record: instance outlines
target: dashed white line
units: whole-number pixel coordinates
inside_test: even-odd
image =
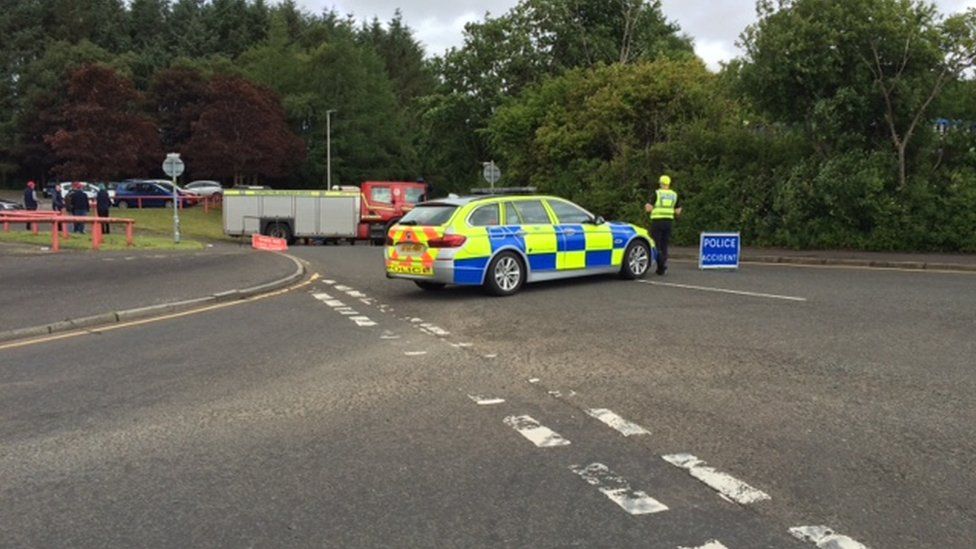
[[[546,392],[551,396],[555,398],[572,397],[577,394],[575,391],[571,390],[567,393],[563,393],[562,391],[558,390],[550,390]]]
[[[771,499],[769,495],[737,479],[726,473],[717,470],[691,454],[673,454],[661,456],[664,460],[680,468],[688,470],[689,474],[715,490],[721,495],[730,500],[740,504],[745,505]]]
[[[368,317],[364,316],[350,316],[349,318],[359,326],[364,327],[376,326],[378,324],[373,321]]]
[[[335,280],[327,279],[323,279],[322,281],[323,283],[328,285],[332,285],[336,284],[336,281]]]
[[[796,538],[803,541],[809,541],[815,543],[819,549],[867,549],[867,546],[847,536],[836,534],[831,528],[824,526],[803,526],[790,528],[790,533]]]
[[[491,359],[497,358],[498,355],[496,353],[492,353],[490,354],[486,354],[485,353],[484,358]]]
[[[426,355],[428,351],[406,351],[403,353],[407,356],[419,356]]]
[[[457,343],[457,346],[461,348],[469,348],[473,346],[473,344],[468,342],[461,342]]]
[[[625,419],[608,409],[587,409],[586,413],[616,430],[626,437],[638,435],[650,435],[650,432],[641,426]]]
[[[677,549],[728,549],[725,545],[720,542],[716,540],[710,540],[703,545],[696,547],[680,547]]]
[[[342,315],[346,316],[359,315],[359,312],[355,310],[350,307],[340,307],[333,309]]]
[[[527,380],[531,384],[535,384],[540,382],[540,379],[538,378],[531,378]]]
[[[337,285],[336,284],[335,289],[339,291],[345,292],[352,289],[352,288],[349,287],[344,285]]]
[[[469,394],[468,397],[476,403],[483,406],[500,404],[505,402],[505,400],[501,398],[486,397],[481,395],[473,395]]]
[[[527,415],[520,416],[509,416],[504,419],[504,423],[514,429],[527,439],[532,442],[538,447],[556,447],[569,445],[571,442],[549,428],[542,425],[532,417]]]
[[[435,335],[440,336],[445,336],[450,335],[450,332],[430,323],[424,323],[420,326]]]
[[[328,306],[333,308],[340,307],[344,307],[345,305],[342,301],[338,300],[331,299],[327,300],[322,301]]]
[[[401,337],[400,336],[394,333],[387,331],[380,336],[381,339],[388,340],[393,340],[398,339]]]
[[[423,320],[419,318],[414,317],[409,319],[411,323],[419,323],[423,322]]]
[[[593,463],[585,467],[577,465],[570,466],[570,469],[580,476],[589,484],[595,486],[612,501],[632,515],[652,514],[667,511],[668,507],[640,490],[634,490],[626,480],[612,472],[607,466],[601,463]]]
[[[348,295],[355,298],[362,298],[366,297],[366,294],[356,290],[350,290],[345,292]]]
[[[316,293],[312,295],[316,299],[322,301],[332,300],[333,299],[331,295],[326,293]]]
[[[735,290],[673,283],[643,280],[638,280],[638,282],[657,286],[663,286],[702,291],[731,294],[737,295],[775,299],[799,302],[806,302],[807,298],[772,294]]]

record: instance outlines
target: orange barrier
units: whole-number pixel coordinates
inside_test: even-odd
[[[56,252],[60,251],[60,241],[63,231],[65,239],[67,236],[67,225],[75,223],[92,224],[92,250],[99,250],[105,238],[102,232],[102,224],[126,224],[126,245],[131,247],[134,243],[134,228],[135,220],[131,219],[64,215],[59,212],[44,212],[17,210],[19,211],[0,212],[0,221],[3,221],[5,232],[9,232],[9,223],[29,223],[33,225],[34,234],[38,234],[38,223],[50,223],[52,227],[51,251]]]
[[[288,248],[286,239],[276,238],[258,234],[252,234],[252,248],[259,250],[272,251],[287,251]]]

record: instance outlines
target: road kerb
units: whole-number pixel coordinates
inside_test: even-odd
[[[110,312],[72,319],[67,319],[43,325],[4,331],[0,331],[0,342],[12,341],[85,328],[92,328],[122,322],[159,316],[208,304],[237,300],[272,292],[291,285],[305,276],[306,268],[304,263],[291,255],[278,253],[294,262],[296,269],[291,274],[274,281],[246,288],[226,291],[199,298]]]

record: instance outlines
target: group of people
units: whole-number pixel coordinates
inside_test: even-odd
[[[85,191],[83,183],[73,182],[70,191],[62,197],[60,186],[55,186],[52,190],[52,210],[56,212],[67,212],[70,216],[81,217],[88,217],[90,210],[90,200]],[[109,210],[111,206],[111,199],[104,184],[100,184],[95,199],[97,217],[109,217]],[[24,194],[24,206],[26,210],[36,211],[38,207],[38,200],[36,192],[36,185],[34,181],[28,181]],[[80,234],[85,234],[85,223],[73,223],[73,233]],[[101,223],[103,234],[110,234],[110,223]],[[28,223],[28,229],[32,228]]]

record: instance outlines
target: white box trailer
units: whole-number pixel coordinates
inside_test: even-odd
[[[256,233],[284,238],[290,242],[297,238],[313,237],[326,238],[356,238],[361,218],[361,194],[358,188],[345,187],[337,191],[311,190],[225,190],[223,196],[223,221],[225,234],[236,236],[249,236]]]

